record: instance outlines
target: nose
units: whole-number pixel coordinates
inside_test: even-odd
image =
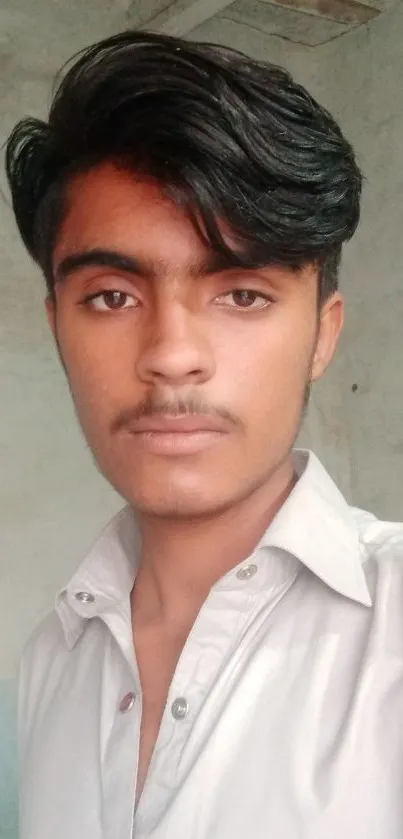
[[[152,314],[144,331],[142,345],[137,361],[137,373],[140,379],[146,383],[179,385],[204,383],[212,377],[215,371],[214,354],[205,329],[203,330],[201,319],[177,302],[166,303],[161,312]]]

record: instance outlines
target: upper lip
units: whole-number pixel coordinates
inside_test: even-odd
[[[132,433],[185,433],[211,431],[214,432],[223,432],[229,430],[224,420],[214,416],[190,414],[189,415],[173,416],[163,415],[152,417],[144,417],[136,421],[129,426]]]

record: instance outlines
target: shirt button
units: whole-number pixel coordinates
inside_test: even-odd
[[[189,706],[187,700],[182,697],[178,697],[173,703],[171,710],[173,716],[175,720],[181,720],[185,719],[187,715],[189,710]]]
[[[95,599],[94,595],[88,592],[79,592],[75,594],[75,598],[82,603],[86,604],[90,604],[94,602],[96,600]]]
[[[123,713],[130,711],[133,707],[135,703],[135,694],[132,692],[128,692],[121,701],[119,706],[119,710]]]
[[[255,564],[251,564],[243,568],[239,569],[236,575],[239,580],[245,581],[250,579],[256,574],[258,569]]]

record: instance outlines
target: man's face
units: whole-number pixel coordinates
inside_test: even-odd
[[[271,480],[287,459],[299,428],[308,383],[323,372],[334,350],[343,314],[339,296],[326,304],[318,327],[317,270],[309,265],[297,273],[279,266],[253,270],[221,268],[184,213],[162,193],[158,185],[106,164],[76,179],[70,186],[67,211],[54,254],[56,303],[48,302],[48,310],[84,433],[102,472],[121,495],[142,512],[165,516],[199,516],[222,510],[247,497]]]

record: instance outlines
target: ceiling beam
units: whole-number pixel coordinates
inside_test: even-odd
[[[231,5],[234,0],[174,0],[167,8],[158,13],[148,20],[142,22],[141,28],[146,28],[166,34],[180,37],[185,35]]]
[[[299,12],[306,13],[343,23],[361,24],[366,23],[379,15],[380,9],[376,7],[377,0],[370,5],[360,0],[264,0],[267,4],[289,9]]]

